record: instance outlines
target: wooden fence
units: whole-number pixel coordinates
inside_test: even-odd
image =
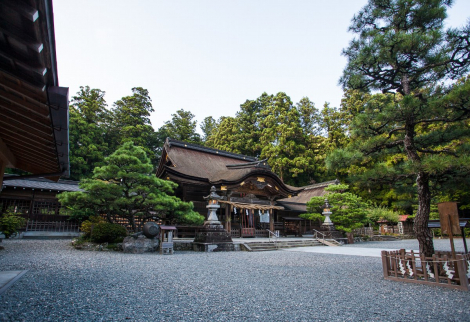
[[[38,231],[61,232],[79,232],[79,226],[76,222],[66,221],[52,221],[46,222],[42,221],[28,220],[26,227],[26,231]]]
[[[470,254],[456,254],[456,258],[452,258],[451,252],[437,252],[431,257],[424,257],[424,255],[417,254],[412,251],[407,252],[403,249],[395,251],[382,251],[383,274],[385,279],[390,280],[407,282],[439,286],[469,291],[470,269]]]
[[[374,234],[374,232],[373,227],[363,227],[355,229],[352,231],[355,236],[362,235],[362,236],[367,235],[372,237]]]

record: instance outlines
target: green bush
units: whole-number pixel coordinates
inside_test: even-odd
[[[99,216],[90,216],[88,220],[83,221],[80,227],[80,229],[83,233],[84,231],[84,237],[86,238],[90,238],[92,229],[93,226],[99,223],[105,223],[106,221],[102,218]]]
[[[122,226],[118,224],[114,224],[106,222],[101,222],[93,225],[91,235],[91,240],[94,242],[100,243],[109,242],[107,243],[121,242],[123,238],[127,235],[126,229]]]
[[[6,211],[0,218],[0,231],[4,234],[6,238],[8,238],[12,235],[18,231],[18,229],[24,226],[26,222],[26,220],[12,212]]]

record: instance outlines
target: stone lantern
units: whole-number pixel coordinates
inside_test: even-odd
[[[234,251],[234,245],[230,235],[223,227],[217,216],[216,211],[220,208],[219,201],[223,198],[216,193],[216,188],[212,185],[209,195],[203,198],[209,202],[206,207],[209,211],[208,217],[203,226],[196,235],[196,236],[193,242],[193,249],[196,251],[212,252],[217,251]]]
[[[220,207],[219,202],[218,202],[222,197],[217,194],[216,191],[216,187],[212,186],[210,191],[211,191],[209,195],[203,198],[208,201],[208,205],[205,207],[210,210],[209,211],[208,217],[204,224],[205,225],[221,225],[220,221],[218,219],[216,212]]]
[[[331,207],[328,201],[328,199],[325,199],[325,202],[323,206],[323,210],[322,215],[326,216],[325,217],[325,219],[322,225],[323,226],[333,226],[334,229],[334,225],[330,218],[331,213],[332,215],[331,208]],[[327,229],[330,230],[332,229]]]

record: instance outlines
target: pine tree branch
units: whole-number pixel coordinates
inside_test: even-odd
[[[383,150],[385,148],[389,149],[400,145],[404,144],[404,140],[399,140],[397,141],[388,143],[377,145],[374,147],[366,151],[364,150],[362,151],[366,156],[371,154],[375,152]]]
[[[433,150],[417,148],[415,149],[419,152],[433,154],[439,154],[443,153],[449,155],[451,155],[457,157],[459,156],[454,152],[448,149],[437,150]]]

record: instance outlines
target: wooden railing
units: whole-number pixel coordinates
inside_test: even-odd
[[[313,234],[313,238],[323,240],[325,240],[325,234],[314,229],[312,229]]]
[[[26,226],[26,231],[38,231],[61,232],[79,232],[79,226],[77,223],[69,221],[62,221],[48,222],[29,220]]]
[[[241,230],[232,228],[230,232],[231,233],[231,237],[233,238],[237,238],[240,237],[240,231]]]
[[[470,254],[457,254],[453,259],[450,252],[437,252],[431,257],[427,257],[414,253],[413,251],[407,252],[403,249],[395,251],[382,251],[383,274],[385,279],[390,280],[440,286],[469,291],[470,269]]]

